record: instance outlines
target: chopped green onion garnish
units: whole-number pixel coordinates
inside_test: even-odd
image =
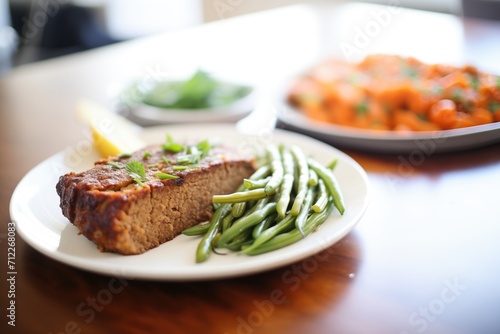
[[[133,155],[129,153],[123,153],[119,155],[118,154],[118,158],[122,159],[123,158],[129,158]]]
[[[176,143],[169,143],[165,144],[162,144],[162,148],[166,151],[176,153],[181,152],[184,150],[184,146],[180,144]]]
[[[190,166],[181,165],[183,166],[181,166],[177,165],[172,167],[174,171],[180,171],[185,170],[190,168]]]
[[[167,165],[170,164],[170,163],[167,157],[163,155],[162,155],[161,159],[162,157],[162,159]]]
[[[150,151],[145,151],[143,155],[142,159],[145,160],[151,157],[152,155]]]
[[[155,175],[161,180],[170,179],[175,179],[180,177],[173,175],[161,172],[157,172]]]
[[[203,158],[207,156],[211,147],[210,142],[209,144],[208,140],[203,140],[197,144],[197,148],[201,151],[201,158]]]
[[[167,143],[163,144],[162,147],[165,151],[167,151],[175,153],[181,152],[184,150],[184,146],[182,144],[174,142],[174,141],[170,134],[169,136],[167,133]]]
[[[112,161],[109,161],[105,164],[112,166],[113,168],[120,169],[124,167],[123,165]]]
[[[199,162],[200,158],[200,154],[185,154],[187,155],[182,155],[177,157],[177,163],[182,165],[191,164],[196,164]]]

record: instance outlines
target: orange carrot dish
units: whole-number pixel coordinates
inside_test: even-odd
[[[460,128],[491,123],[500,121],[500,77],[482,72],[471,66],[457,67],[435,64],[426,64],[415,59],[392,55],[370,55],[358,64],[332,59],[326,61],[313,68],[294,82],[288,93],[288,101],[311,119],[341,125],[366,129],[406,131],[430,131]]]

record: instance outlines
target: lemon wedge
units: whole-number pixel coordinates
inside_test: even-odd
[[[77,117],[80,121],[89,125],[91,130],[93,143],[94,147],[104,159],[109,156],[117,155],[123,153],[131,153],[145,146],[145,143],[140,139],[139,134],[142,130],[142,128],[123,117],[111,111],[102,105],[86,100],[81,100],[77,103],[76,110]]]

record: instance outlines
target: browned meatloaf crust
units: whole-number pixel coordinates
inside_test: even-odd
[[[94,242],[101,251],[108,251],[123,254],[140,254],[165,242],[172,239],[187,228],[209,219],[212,214],[212,195],[217,194],[224,194],[232,192],[254,171],[254,160],[250,157],[242,157],[228,148],[212,148],[209,154],[193,166],[181,171],[174,171],[173,166],[177,164],[177,159],[182,153],[167,153],[160,145],[143,149],[126,158],[114,157],[98,161],[92,169],[79,173],[71,173],[61,176],[56,186],[57,193],[60,197],[60,206],[65,217],[78,228],[81,233]],[[147,175],[147,182],[136,183],[124,167],[131,160],[140,161],[145,167]],[[157,175],[158,171],[179,177],[175,179],[160,180]]]

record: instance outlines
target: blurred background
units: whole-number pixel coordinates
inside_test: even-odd
[[[0,74],[4,73],[15,66],[91,49],[123,41],[185,28],[206,22],[230,18],[235,16],[307,1],[301,0],[147,0],[0,0]],[[370,2],[443,12],[461,15],[463,7],[468,15],[496,19],[500,16],[500,0],[367,0]],[[341,0],[321,0],[341,2]]]

